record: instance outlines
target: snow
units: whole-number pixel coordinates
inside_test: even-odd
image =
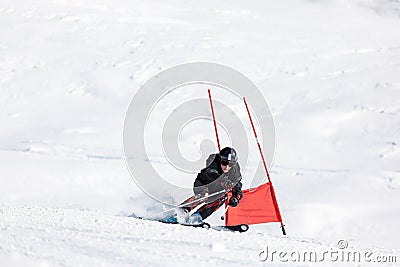
[[[4,258],[10,263],[23,263],[34,266],[86,266],[90,265],[101,266],[183,266],[192,265],[207,266],[214,264],[225,266],[262,266],[270,260],[261,261],[260,252],[268,247],[273,250],[300,251],[328,251],[336,248],[332,244],[314,240],[306,240],[280,236],[256,231],[251,231],[245,234],[165,224],[126,217],[111,216],[97,211],[81,209],[46,208],[34,206],[18,206],[1,204],[0,211],[3,219],[0,224],[2,231],[2,251],[13,256]],[[370,251],[379,255],[391,255],[395,251],[381,248],[366,248],[354,242],[351,250]]]
[[[44,0],[29,2],[18,0],[3,0],[0,4],[0,193],[0,262],[2,266],[113,266],[136,265],[143,266],[263,265],[257,254],[267,245],[286,250],[331,249],[341,239],[347,240],[354,249],[399,256],[400,186],[399,152],[400,136],[400,7],[398,2],[389,0],[313,1],[300,0],[267,2],[231,1],[193,1],[181,2],[109,0],[83,1]],[[130,213],[144,214],[153,211],[155,202],[141,192],[130,176],[123,158],[122,132],[125,113],[131,99],[145,81],[160,71],[179,64],[194,61],[211,61],[233,67],[250,78],[260,89],[272,110],[276,129],[276,150],[270,171],[288,236],[282,238],[278,224],[258,225],[243,234],[160,224],[126,217]],[[213,130],[208,124],[182,130],[179,146],[183,155],[190,160],[199,159],[198,138],[208,134],[195,129]],[[191,93],[176,98],[170,97],[157,111],[162,116]],[[243,112],[235,100],[221,95],[212,95],[217,99],[224,100],[239,112]],[[169,169],[161,153],[152,155],[163,171]],[[248,166],[250,174],[255,161],[252,157]],[[217,224],[220,220],[217,215],[209,220]],[[229,139],[222,131],[221,142]]]

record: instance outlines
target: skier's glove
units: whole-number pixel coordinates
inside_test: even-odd
[[[239,203],[239,202],[238,198],[234,197],[231,197],[229,200],[228,205],[234,207],[236,207]]]

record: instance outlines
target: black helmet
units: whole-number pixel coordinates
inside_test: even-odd
[[[222,149],[219,154],[222,160],[226,160],[230,162],[235,163],[237,162],[237,157],[238,159],[237,153],[235,149],[230,147],[226,147]]]

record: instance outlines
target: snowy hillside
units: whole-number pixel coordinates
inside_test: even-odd
[[[123,266],[127,265],[178,266],[215,264],[239,266],[262,263],[257,255],[266,245],[289,251],[311,249],[324,250],[334,248],[339,240],[348,240],[353,250],[368,250],[386,255],[399,255],[400,183],[400,2],[387,0],[317,1],[300,0],[267,2],[231,1],[145,1],[111,0],[84,1],[42,0],[37,1],[1,0],[0,7],[0,266]],[[259,88],[272,110],[276,131],[276,148],[271,173],[288,236],[282,238],[278,224],[258,225],[243,234],[170,226],[125,217],[132,212],[143,214],[152,209],[154,201],[141,192],[130,176],[123,158],[122,136],[124,116],[131,99],[144,83],[159,72],[175,65],[194,61],[216,62],[236,69],[250,78]],[[214,136],[209,121],[184,132],[179,145],[188,159],[199,158],[198,140],[193,137]],[[184,98],[194,97],[188,94],[172,100],[159,110],[160,116]],[[160,149],[154,155],[161,167],[168,165]],[[215,94],[215,99],[224,100],[222,95]]]
[[[315,253],[317,262],[330,267],[334,263],[348,264],[347,260],[342,261],[342,251],[337,244],[332,244],[315,240],[304,240],[293,237],[286,238],[256,231],[247,232],[244,234],[164,224],[123,217],[109,216],[98,212],[83,210],[71,210],[56,208],[42,208],[25,206],[21,207],[6,205],[0,205],[0,212],[3,218],[1,228],[8,233],[1,238],[2,250],[8,257],[0,256],[3,266],[21,265],[48,266],[194,266],[220,265],[225,266],[261,266],[273,263],[279,265],[290,264],[289,256],[278,258],[278,254],[272,252],[300,253],[307,256],[305,261],[303,256],[292,262],[306,266],[316,264],[307,260],[310,253]],[[359,253],[371,253],[369,257],[365,259],[371,263],[377,260],[379,256],[395,255],[398,251],[372,247],[368,248],[353,241],[348,244],[347,251]],[[325,252],[337,252],[334,256],[323,254]],[[349,267],[357,263],[353,262],[351,257]]]

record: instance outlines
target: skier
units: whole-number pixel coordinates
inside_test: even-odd
[[[236,207],[243,196],[242,189],[241,176],[239,163],[237,161],[238,158],[235,149],[230,147],[224,147],[219,153],[210,155],[206,162],[206,167],[199,172],[195,180],[193,189],[194,193],[194,197],[190,198],[183,203],[192,203],[192,205],[188,204],[182,208],[188,213],[193,212],[191,216],[186,219],[186,223],[195,224],[200,223],[214,212],[225,203],[228,198],[227,192],[232,192],[232,195],[228,202],[228,206]],[[197,208],[196,212],[192,211]]]

